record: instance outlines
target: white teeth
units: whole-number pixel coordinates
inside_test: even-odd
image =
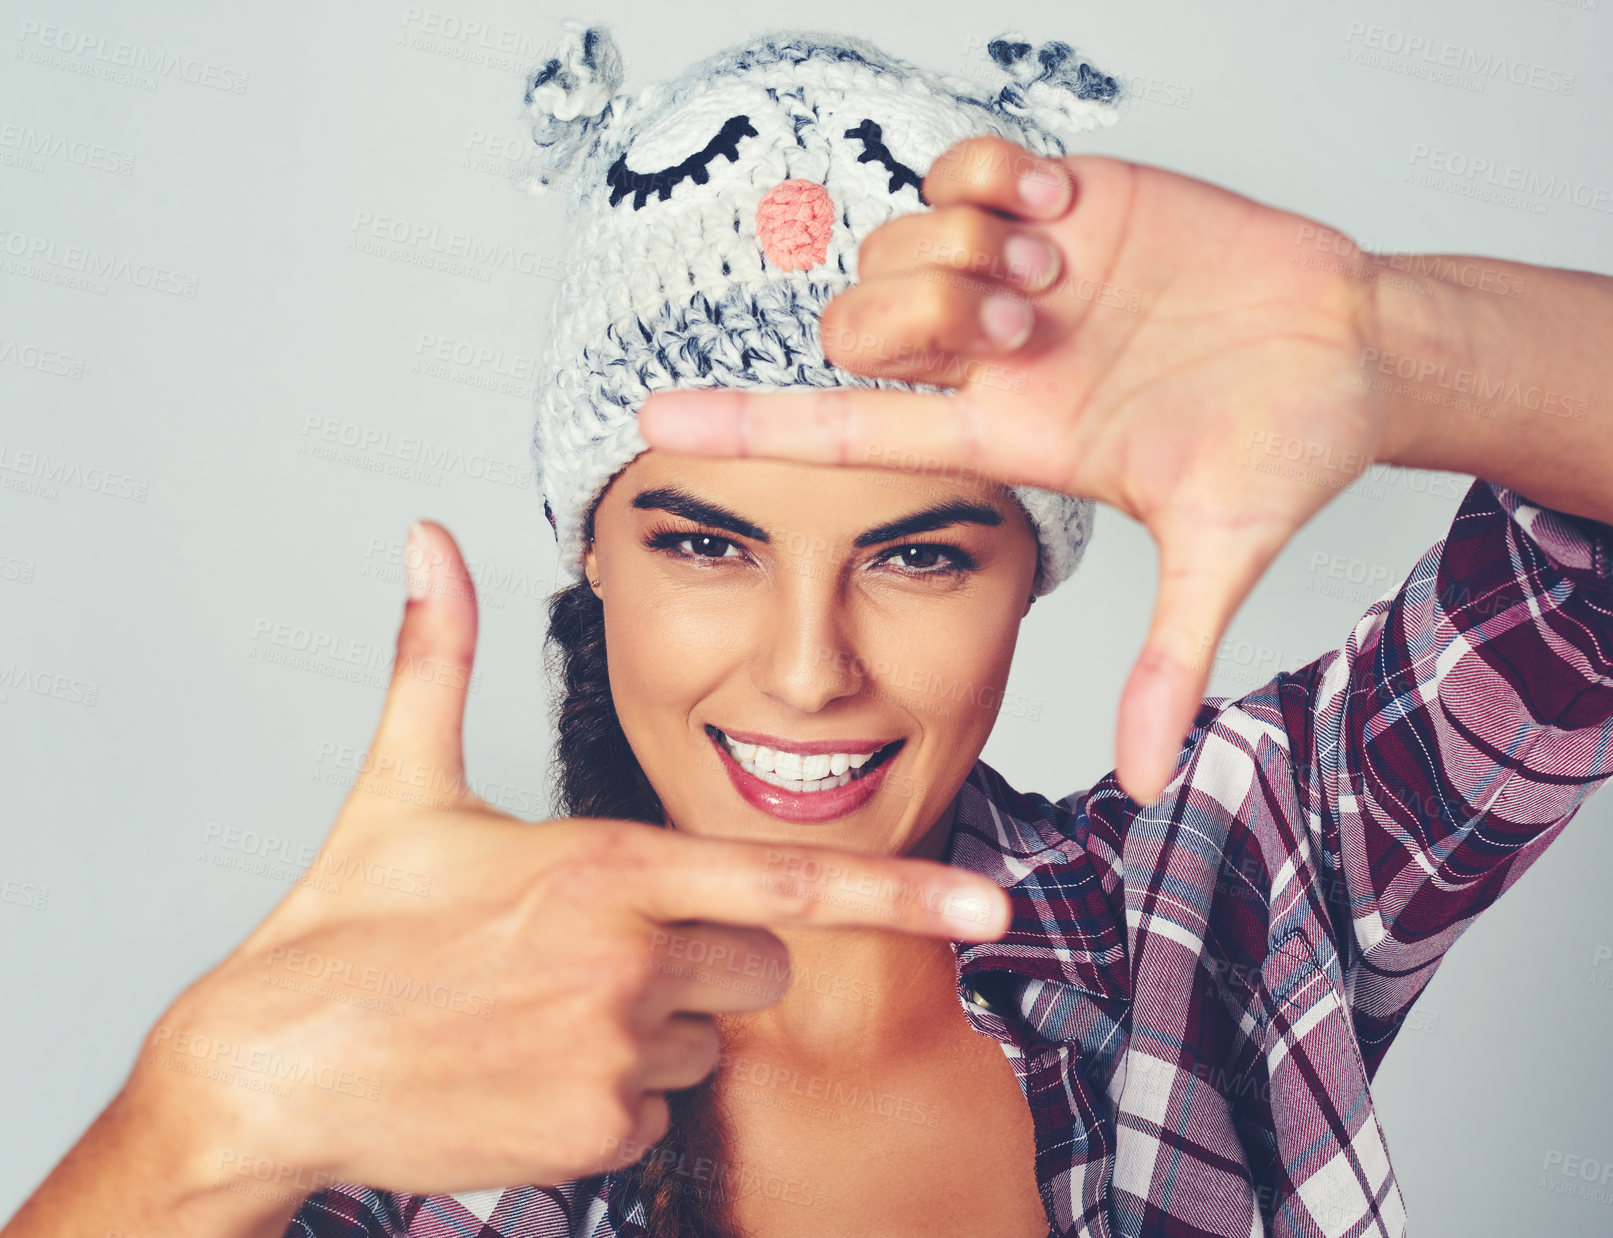
[[[841,786],[852,780],[852,771],[860,769],[872,759],[873,753],[852,754],[844,753],[803,755],[734,741],[725,735],[721,738],[729,751],[746,770],[769,783],[798,793],[826,790]]]
[[[841,775],[820,780],[805,780],[788,778],[773,771],[762,771],[746,765],[747,771],[769,784],[797,793],[823,791],[842,786],[852,780],[849,771]]]

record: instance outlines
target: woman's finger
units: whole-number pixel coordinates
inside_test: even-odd
[[[766,929],[707,922],[660,924],[653,929],[649,966],[653,980],[640,1004],[643,1019],[656,1026],[678,1011],[699,1014],[746,1012],[763,1009],[781,999],[789,989],[791,973],[790,957],[783,942]]]
[[[734,925],[803,928],[859,927],[977,941],[998,939],[1010,927],[1011,903],[1000,887],[987,877],[924,858],[870,854],[812,844],[776,845],[734,839],[702,838],[632,822],[631,859],[612,866],[613,891],[658,926],[696,920]]]
[[[464,791],[462,729],[478,633],[478,611],[474,584],[453,537],[439,524],[421,521],[412,526],[406,545],[404,569],[408,598],[398,638],[390,685],[371,750],[374,769],[359,779],[360,787],[379,770],[405,776],[431,778],[430,787],[444,791],[449,802]]]
[[[664,1094],[659,1091],[647,1091],[641,1098],[634,1127],[625,1138],[609,1137],[602,1141],[597,1150],[598,1160],[575,1176],[579,1177],[622,1169],[642,1159],[670,1129],[670,1108]]]
[[[644,1048],[638,1084],[643,1091],[666,1091],[695,1086],[708,1076],[719,1063],[721,1051],[721,1038],[711,1017],[691,1014],[677,1014],[666,1020],[649,1035]]]
[[[1030,340],[1037,322],[1032,304],[988,282],[942,267],[922,267],[907,273],[862,281],[837,296],[824,310],[819,326],[825,357],[832,363],[865,375],[960,386],[967,382],[959,356],[1007,356]]]
[[[959,202],[988,207],[1019,217],[1047,221],[1059,218],[1071,208],[1080,190],[1065,161],[1042,157],[1003,137],[983,135],[966,138],[948,148],[933,163],[922,181],[924,198],[934,209]]]
[[[1039,292],[1053,283],[1062,269],[1062,253],[1041,229],[1007,219],[963,204],[914,213],[898,216],[877,227],[864,238],[858,250],[857,276],[861,282],[929,267],[940,268],[981,281],[995,281],[1030,292]]]
[[[961,362],[971,383],[952,395],[836,387],[802,391],[684,390],[652,394],[639,409],[639,430],[650,448],[709,457],[761,457],[857,467],[924,468],[933,476],[951,471],[988,476],[1006,484],[1024,484],[1068,492],[1071,449],[1059,419],[1022,401],[1012,409],[1001,399],[987,404],[981,391],[1016,391],[1014,375],[996,362],[970,357]]]
[[[1214,653],[1234,614],[1294,530],[1283,522],[1268,519],[1228,525],[1224,511],[1196,523],[1180,510],[1169,528],[1153,530],[1160,553],[1160,584],[1150,629],[1122,692],[1116,735],[1116,775],[1127,795],[1140,804],[1152,803],[1169,784],[1208,683]]]

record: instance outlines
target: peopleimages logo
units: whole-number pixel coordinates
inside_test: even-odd
[[[0,365],[12,365],[22,369],[77,380],[85,377],[87,365],[85,358],[0,335]]]
[[[1554,173],[1544,174],[1537,170],[1423,142],[1414,142],[1410,149],[1406,179],[1418,185],[1496,201],[1503,205],[1519,205],[1535,214],[1545,214],[1551,202],[1565,202],[1584,209],[1613,214],[1613,187]]]
[[[449,273],[469,275],[486,283],[495,268],[558,282],[568,281],[581,270],[560,257],[506,241],[486,238],[432,223],[356,209],[347,249],[435,268]]]
[[[13,662],[0,671],[0,704],[8,704],[13,694],[46,696],[60,701],[92,707],[97,703],[101,687],[99,683],[83,681],[66,675],[33,669]]]
[[[244,94],[251,75],[216,63],[121,40],[109,41],[103,36],[26,19],[20,27],[17,57],[30,62],[113,79],[148,91],[155,90],[161,79],[168,78],[229,93]]]
[[[438,486],[444,473],[528,489],[536,484],[536,474],[528,463],[497,459],[450,443],[435,443],[431,440],[315,414],[306,414],[303,421],[299,453],[383,472],[394,472],[409,479]]]
[[[1384,26],[1352,20],[1347,28],[1345,56],[1355,63],[1371,65],[1481,92],[1490,80],[1503,80],[1512,84],[1565,95],[1573,94],[1577,76],[1521,57],[1494,51],[1484,51]]]
[[[42,170],[44,159],[56,159],[81,167],[129,176],[134,170],[135,156],[82,139],[76,139],[14,123],[0,125],[0,163],[19,162],[33,170]]]
[[[1546,1151],[1537,1188],[1554,1194],[1589,1200],[1605,1204],[1613,1201],[1613,1160],[1605,1160],[1553,1148]]]
[[[1604,968],[1604,964],[1613,964],[1613,944],[1598,944],[1593,951],[1593,961],[1589,981],[1592,986],[1607,989],[1613,989],[1613,965]]]
[[[373,1101],[379,1098],[383,1079],[310,1059],[284,1055],[269,1046],[246,1045],[160,1024],[153,1031],[148,1042],[148,1061],[155,1066],[211,1078],[220,1082],[281,1096],[291,1096],[291,1084],[310,1086],[340,1094]]]
[[[73,244],[59,244],[55,239],[9,231],[0,225],[0,255],[24,265],[4,264],[8,273],[66,283],[98,295],[107,295],[108,281],[195,300],[199,289],[199,278],[147,262],[137,262],[122,256],[101,253],[92,248]],[[82,277],[76,280],[66,279],[66,275]]]
[[[356,996],[335,986],[374,994],[381,1002],[411,1002],[484,1019],[493,1018],[495,999],[450,984],[399,974],[391,969],[363,964],[277,945],[270,949],[265,959],[266,970],[280,969],[287,974],[275,983],[284,988],[298,988],[297,977],[323,983],[302,990],[347,1000]]]
[[[34,494],[54,500],[58,495],[57,486],[71,487],[141,503],[147,502],[149,483],[145,480],[94,466],[86,468],[79,463],[29,449],[20,449],[0,441],[0,488]]]

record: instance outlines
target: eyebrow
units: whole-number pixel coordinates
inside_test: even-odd
[[[863,532],[854,539],[853,547],[862,548],[963,523],[997,526],[1005,519],[998,510],[984,503],[960,499],[941,502]],[[679,486],[647,488],[632,500],[632,507],[644,510],[662,510],[689,520],[766,544],[772,542],[766,530],[728,509],[700,498]]]

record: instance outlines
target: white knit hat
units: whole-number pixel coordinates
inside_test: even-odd
[[[944,392],[945,388],[861,376],[825,362],[818,335],[824,304],[855,280],[858,243],[881,222],[926,207],[918,187],[935,157],[967,135],[996,134],[1052,158],[1067,153],[1067,139],[1116,121],[1119,86],[1060,41],[1037,46],[1006,36],[990,42],[981,78],[926,71],[856,38],[801,31],[772,32],[708,57],[674,80],[650,84],[634,97],[621,93],[622,58],[605,28],[567,21],[558,55],[529,75],[525,103],[539,151],[527,188],[566,187],[566,279],[553,301],[532,444],[537,477],[559,548],[561,571],[581,580],[588,516],[611,479],[648,446],[638,432],[637,409],[652,392],[676,388],[850,386]],[[1038,534],[1044,595],[1076,570],[1090,536],[1094,503],[1042,488],[1012,486]]]

